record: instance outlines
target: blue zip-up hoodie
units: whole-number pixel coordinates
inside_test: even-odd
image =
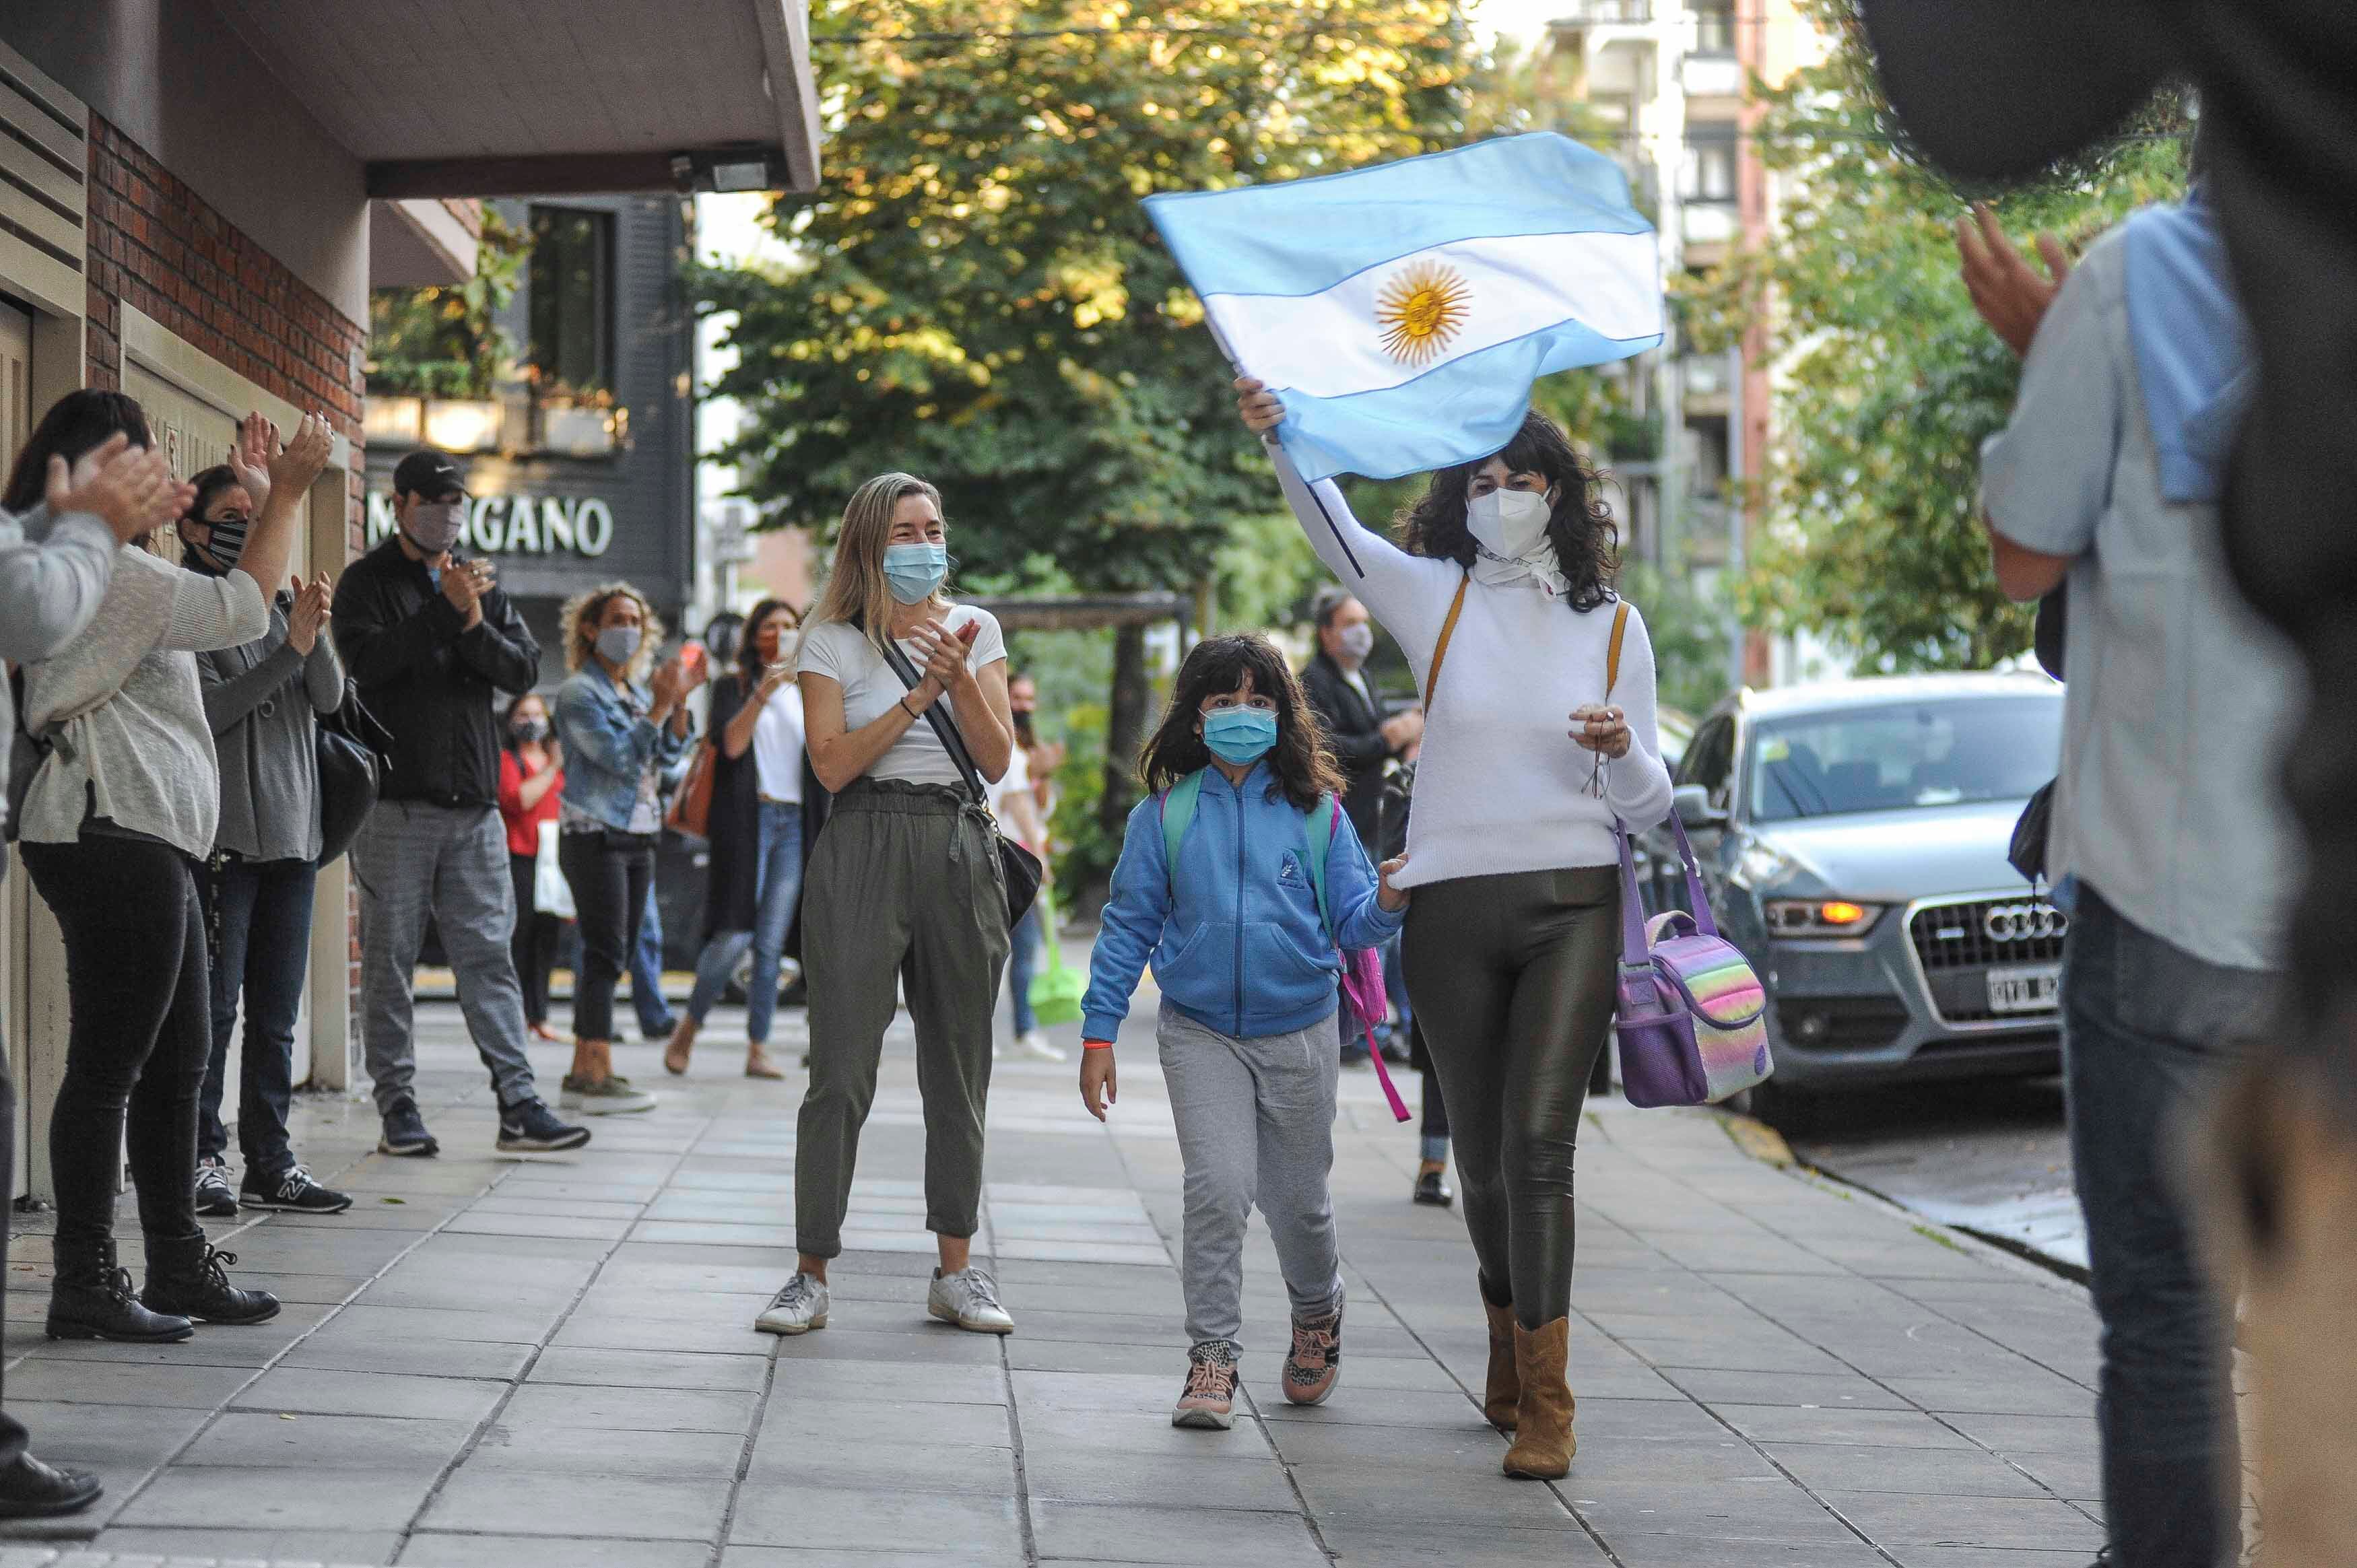
[[[1163,996],[1197,1023],[1238,1038],[1303,1030],[1336,1012],[1340,970],[1335,950],[1380,947],[1400,929],[1405,916],[1380,908],[1377,875],[1346,815],[1334,823],[1325,878],[1337,929],[1327,933],[1308,865],[1308,817],[1281,794],[1269,798],[1273,776],[1266,761],[1256,764],[1239,789],[1215,768],[1205,773],[1193,822],[1180,845],[1176,876],[1166,863],[1160,794],[1149,795],[1132,812],[1091,961],[1091,983],[1083,1002],[1085,1038],[1114,1041],[1149,957]]]

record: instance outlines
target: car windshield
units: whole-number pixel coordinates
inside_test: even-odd
[[[1835,711],[1763,721],[1754,730],[1747,773],[1751,819],[1765,822],[2025,799],[2053,777],[2057,769],[2062,703],[2058,692],[2051,694],[1955,698]]]

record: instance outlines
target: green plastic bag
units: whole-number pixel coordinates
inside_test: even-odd
[[[1072,970],[1064,961],[1057,937],[1057,922],[1050,895],[1043,887],[1037,904],[1046,957],[1046,967],[1030,980],[1028,1001],[1038,1022],[1042,1026],[1078,1023],[1082,1017],[1082,1000],[1087,984],[1085,973]]]

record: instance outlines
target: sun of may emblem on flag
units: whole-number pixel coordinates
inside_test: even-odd
[[[1437,358],[1458,334],[1466,321],[1470,290],[1463,274],[1454,267],[1428,261],[1414,263],[1385,281],[1377,300],[1376,319],[1382,329],[1383,348],[1395,360],[1405,364],[1421,364]]]

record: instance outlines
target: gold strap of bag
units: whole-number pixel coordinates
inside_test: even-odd
[[[1428,718],[1442,664],[1465,603],[1470,572],[1460,577],[1460,581],[1437,639],[1424,693],[1424,706]],[[1618,601],[1608,648],[1608,699],[1615,686],[1630,610],[1627,600]]]

